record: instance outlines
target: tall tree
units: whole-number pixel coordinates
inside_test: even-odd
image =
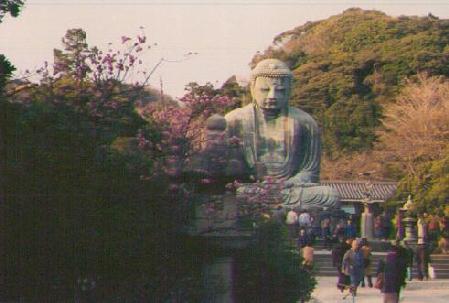
[[[21,9],[24,4],[25,0],[4,0],[0,2],[0,22],[1,24],[3,17],[9,13],[12,17],[17,17],[19,14]]]
[[[87,62],[90,51],[86,39],[86,32],[79,28],[75,29],[68,29],[62,41],[64,51],[56,49],[54,51],[54,75],[59,73],[72,76],[80,81],[84,80],[90,70]]]
[[[6,167],[6,141],[5,134],[7,127],[7,118],[11,113],[11,109],[4,96],[4,89],[6,82],[11,76],[15,68],[7,59],[3,54],[0,54],[0,245],[4,248],[5,240],[5,192],[6,184],[5,186],[6,179],[5,175]],[[13,17],[17,17],[24,2],[23,0],[5,0],[0,2],[0,24],[5,16],[5,15],[9,14]],[[3,258],[0,259],[0,284],[5,285],[5,277],[4,275],[5,271],[3,266],[6,260]]]
[[[416,174],[416,170],[419,164],[440,159],[445,155],[447,146],[449,142],[449,79],[442,77],[429,77],[424,74],[420,74],[414,80],[410,80],[398,96],[395,103],[387,105],[385,109],[383,123],[384,129],[379,132],[379,144],[377,148],[387,162],[393,162],[399,165],[408,175],[412,176]]]

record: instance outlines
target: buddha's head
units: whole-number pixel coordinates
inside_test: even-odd
[[[291,71],[285,63],[277,59],[267,59],[260,61],[252,71],[251,76],[251,92],[254,104],[264,111],[273,112],[278,112],[288,107],[288,102],[289,100],[292,75]]]

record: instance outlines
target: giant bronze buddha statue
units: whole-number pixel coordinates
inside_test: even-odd
[[[238,148],[232,147],[233,160],[228,161],[224,173],[227,177],[242,176],[242,171],[265,183],[276,183],[277,193],[281,196],[283,204],[291,208],[306,209],[313,207],[336,207],[339,201],[337,192],[331,188],[319,184],[320,162],[320,132],[316,122],[310,115],[300,109],[289,106],[289,102],[292,74],[286,64],[276,59],[267,59],[258,63],[252,71],[251,78],[251,88],[252,102],[244,107],[236,109],[230,112],[223,118],[217,115],[210,118],[207,127],[210,138],[222,138],[221,132],[229,139],[239,142]],[[252,194],[259,187],[251,184],[244,184],[237,189],[240,194]],[[205,165],[215,171],[210,174],[217,174],[218,167],[206,152],[200,157],[203,162],[213,162]],[[210,154],[226,154],[219,148],[214,151],[212,147]]]
[[[335,207],[338,202],[338,194],[332,188],[319,185],[320,163],[321,150],[320,145],[320,131],[314,119],[308,114],[300,109],[289,106],[289,102],[292,74],[286,64],[276,59],[267,59],[258,63],[251,73],[251,87],[252,103],[229,112],[225,117],[227,124],[226,131],[228,138],[235,137],[241,139],[241,150],[247,166],[259,180],[282,181],[283,187],[283,203],[293,207],[305,209],[312,207]],[[244,185],[239,191],[245,191]]]

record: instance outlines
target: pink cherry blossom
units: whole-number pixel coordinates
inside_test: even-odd
[[[121,39],[122,44],[126,43],[126,42],[131,40],[132,39],[126,36],[122,36]]]

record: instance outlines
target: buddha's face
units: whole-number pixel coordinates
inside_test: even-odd
[[[290,79],[287,77],[268,77],[258,76],[252,86],[252,95],[253,99],[262,110],[274,111],[278,111],[282,109],[287,108],[289,99]]]

